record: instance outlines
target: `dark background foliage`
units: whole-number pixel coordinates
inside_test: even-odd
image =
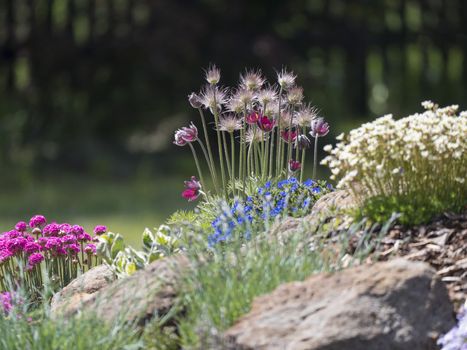
[[[259,67],[272,79],[275,71],[285,65],[297,72],[307,95],[333,123],[333,129],[343,129],[381,113],[416,111],[421,99],[432,98],[443,103],[461,102],[467,91],[467,26],[467,2],[460,0],[403,0],[355,1],[333,0],[252,1],[108,0],[2,0],[0,7],[0,120],[2,164],[27,162],[30,166],[37,161],[59,162],[64,166],[89,167],[100,152],[122,159],[132,150],[167,151],[170,144],[143,142],[129,142],[132,135],[140,136],[161,126],[161,122],[176,118],[180,125],[192,112],[186,102],[187,93],[198,89],[202,81],[202,68],[214,61],[222,68],[224,84],[234,83],[243,67]]]

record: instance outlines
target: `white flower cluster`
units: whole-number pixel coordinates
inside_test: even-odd
[[[348,135],[341,134],[336,138],[341,141],[334,149],[331,145],[324,146],[324,150],[330,153],[321,163],[330,167],[332,174],[331,179],[339,179],[337,188],[350,188],[361,199],[379,195],[409,195],[415,193],[424,193],[430,195],[453,193],[459,193],[465,198],[467,190],[467,112],[457,113],[459,106],[455,105],[442,108],[430,101],[426,101],[421,104],[427,110],[420,114],[415,114],[399,120],[394,120],[392,115],[386,115],[351,131]]]

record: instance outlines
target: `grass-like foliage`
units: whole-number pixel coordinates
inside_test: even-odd
[[[0,303],[0,350],[57,350],[68,349],[81,350],[96,349],[111,350],[120,349],[135,350],[144,348],[136,328],[119,320],[111,324],[107,324],[90,312],[80,316],[66,319],[50,317],[50,311],[46,302],[32,311],[25,298],[27,294],[22,290],[16,290],[9,302],[8,312],[2,308],[2,303]]]
[[[457,113],[458,105],[441,108],[429,101],[422,104],[426,109],[423,113],[411,115],[399,120],[394,120],[390,114],[353,130],[349,134],[338,137],[341,141],[335,148],[329,145],[324,148],[331,154],[323,160],[322,164],[327,164],[333,173],[332,178],[339,178],[338,188],[349,188],[360,202],[362,209],[360,215],[382,223],[388,219],[394,211],[401,214],[399,221],[404,224],[419,224],[427,221],[437,214],[447,210],[460,211],[467,203],[467,112]]]

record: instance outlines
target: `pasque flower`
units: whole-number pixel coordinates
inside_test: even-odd
[[[192,176],[190,180],[184,182],[185,188],[185,189],[182,193],[182,197],[188,200],[189,201],[193,201],[197,199],[199,197],[201,188],[201,184],[197,179],[195,176]]]
[[[206,81],[211,85],[216,85],[220,80],[220,71],[215,65],[211,65],[206,71],[205,76]]]
[[[203,104],[202,103],[201,98],[194,92],[189,95],[188,96],[188,100],[190,104],[192,107],[197,109],[202,107]]]
[[[297,131],[295,130],[284,130],[282,131],[281,132],[281,136],[283,140],[290,143],[295,141],[297,136]]]
[[[316,118],[318,119],[314,119],[311,123],[311,128],[310,135],[313,137],[322,137],[328,134],[329,130],[329,123],[325,122],[323,118]]]
[[[266,116],[261,116],[257,122],[257,124],[260,129],[265,132],[269,132],[274,128],[275,122],[274,120],[269,118]]]
[[[300,170],[301,166],[301,163],[299,161],[291,160],[289,162],[289,171],[292,172],[292,173],[297,171]]]
[[[257,112],[255,111],[246,115],[245,118],[246,123],[251,124],[256,124],[262,116]]]
[[[198,130],[192,122],[189,127],[183,127],[175,132],[175,139],[173,143],[177,145],[178,146],[183,146],[189,143],[196,141],[198,138]]]

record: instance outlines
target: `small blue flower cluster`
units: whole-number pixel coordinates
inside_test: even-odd
[[[442,350],[467,350],[467,304],[463,307],[462,307],[458,315],[458,324],[453,328],[446,334],[438,340],[438,345],[442,345]]]
[[[220,242],[228,240],[235,232],[246,239],[250,238],[252,227],[257,231],[263,229],[272,221],[278,217],[283,216],[301,217],[307,215],[311,210],[312,206],[320,196],[331,191],[332,186],[323,182],[319,183],[310,179],[301,183],[294,177],[280,181],[274,184],[270,180],[257,190],[256,194],[248,197],[245,201],[241,202],[237,200],[230,206],[226,204],[223,205],[219,214],[211,224],[215,232],[208,237],[209,246],[212,246]]]

